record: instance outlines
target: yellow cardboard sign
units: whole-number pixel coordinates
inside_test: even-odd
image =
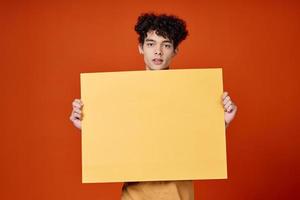
[[[224,112],[221,102],[221,97],[223,92],[222,75],[222,69],[211,69],[166,70],[156,71],[139,71],[92,73],[81,73],[81,98],[83,102],[82,139],[82,179],[83,183],[171,180],[218,179],[227,178]]]

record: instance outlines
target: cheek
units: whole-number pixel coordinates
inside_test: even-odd
[[[171,51],[170,51],[166,53],[166,61],[167,59],[169,63],[170,62],[174,56],[174,53]]]
[[[148,49],[144,51],[144,58],[147,60],[151,59],[151,51]]]

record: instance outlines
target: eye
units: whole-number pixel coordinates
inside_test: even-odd
[[[155,44],[151,43],[148,43],[146,45],[149,47],[151,47]]]
[[[165,46],[164,44],[165,48],[169,48],[173,47],[169,44],[165,44]]]

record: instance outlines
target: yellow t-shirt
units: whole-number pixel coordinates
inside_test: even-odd
[[[121,200],[194,200],[194,190],[193,181],[152,181],[150,182],[138,182],[124,183],[122,191],[122,196]]]

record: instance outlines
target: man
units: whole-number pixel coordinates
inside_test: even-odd
[[[138,47],[140,54],[143,54],[146,70],[165,70],[169,69],[170,64],[175,55],[178,53],[178,45],[187,37],[188,33],[186,29],[186,23],[182,20],[175,16],[167,15],[157,15],[149,13],[151,14],[142,14],[138,19],[135,29],[139,36],[139,43]],[[192,181],[153,181],[151,182],[143,182],[125,183],[122,190],[122,200],[194,200],[194,189]],[[237,109],[226,92],[225,91],[221,97],[225,113],[225,125],[228,126],[235,116]],[[81,129],[82,112],[81,111],[83,104],[78,98],[73,101],[73,109],[70,118],[76,128]]]

